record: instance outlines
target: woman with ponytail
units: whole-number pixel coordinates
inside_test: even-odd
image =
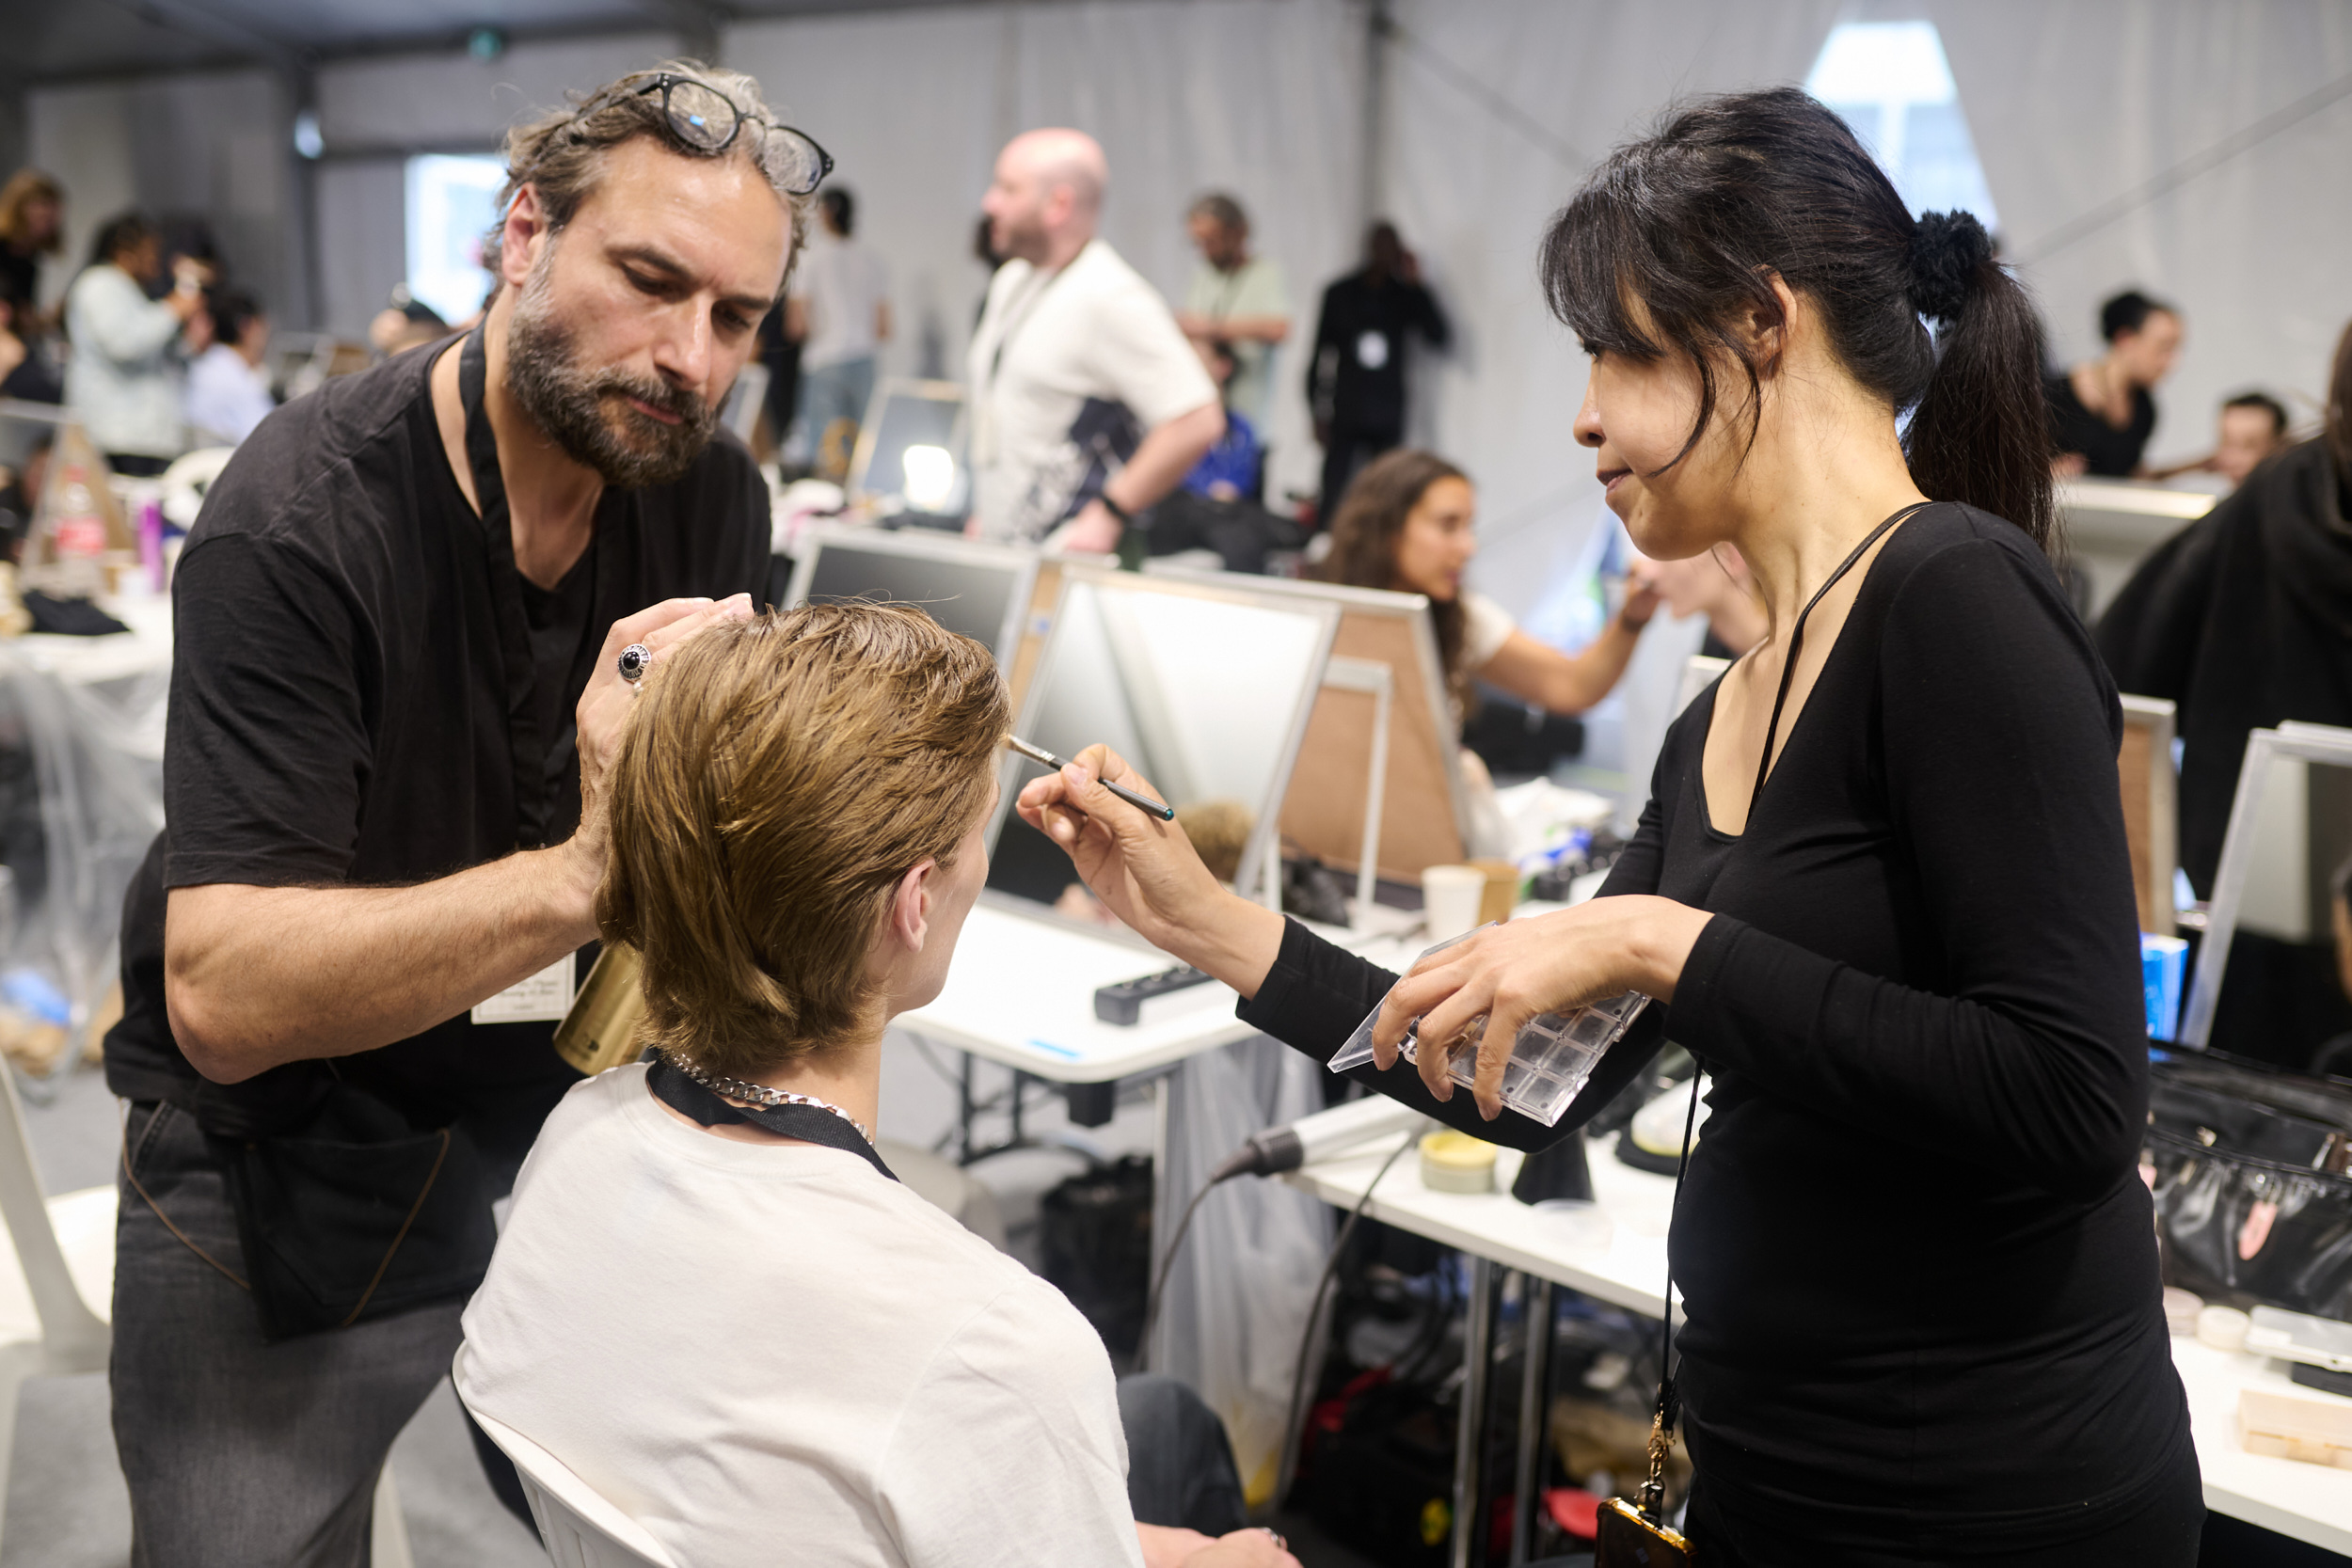
[[[1324,1058],[1377,1006],[1373,1085],[1482,1137],[1532,1149],[1563,1137],[1629,1084],[1670,1037],[1708,1068],[1709,1115],[1684,1176],[1670,1248],[1686,1307],[1677,1382],[1696,1476],[1686,1528],[1707,1568],[1790,1563],[2192,1564],[2203,1513],[2196,1458],[2160,1306],[2150,1199],[2136,1172],[2148,1088],[2135,909],[2115,764],[2121,720],[2115,692],[2050,563],[2054,528],[2036,316],[1969,214],[1914,215],[1838,118],[1799,90],[1780,89],[1698,101],[1607,159],[1555,221],[1540,253],[1547,297],[1593,358],[1576,434],[1640,550],[1676,560],[1730,542],[1750,566],[1772,628],[1668,733],[1634,844],[1588,904],[1485,930],[1398,978],[1222,890],[1168,829],[1107,798],[1101,777],[1143,783],[1099,747],[1020,800],[1129,926],[1237,989],[1246,1019]],[[1502,1109],[1501,1071],[1521,1021],[1630,990],[1658,999],[1554,1129]],[[1438,1051],[1402,1064],[1394,1048],[1409,1020],[1439,1041],[1484,1015],[1474,1093],[1456,1096]]]

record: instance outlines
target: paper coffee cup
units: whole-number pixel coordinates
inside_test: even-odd
[[[1482,873],[1484,882],[1477,924],[1507,921],[1517,907],[1521,881],[1519,871],[1514,863],[1499,859],[1481,859],[1467,863]]]
[[[1486,873],[1472,865],[1454,864],[1428,866],[1422,875],[1427,938],[1432,942],[1444,942],[1467,932],[1481,924],[1481,906],[1486,885]]]

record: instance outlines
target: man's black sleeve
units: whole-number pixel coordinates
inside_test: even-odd
[[[1416,283],[1409,286],[1412,320],[1432,348],[1441,350],[1447,347],[1450,341],[1450,325],[1433,292],[1424,285]]]
[[[232,533],[203,538],[186,549],[174,575],[175,644],[165,763],[168,843],[164,885],[173,887],[226,882],[282,886],[341,882],[351,866],[373,751],[358,667],[373,656],[348,597],[304,559],[280,546]]]
[[[1335,346],[1334,298],[1342,285],[1335,284],[1327,288],[1322,296],[1313,345],[1307,357],[1306,394],[1313,419],[1327,421],[1331,416],[1335,376],[1327,367],[1325,353],[1327,348]]]

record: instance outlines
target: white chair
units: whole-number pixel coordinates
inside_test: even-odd
[[[469,1394],[466,1348],[462,1344],[453,1365],[453,1379],[460,1402],[495,1445],[515,1464],[544,1545],[556,1568],[678,1568],[675,1559],[643,1528],[557,1459],[526,1437],[477,1410]]]
[[[32,1157],[12,1069],[0,1062],[0,1210],[20,1272],[12,1276],[0,1267],[0,1504],[4,1502],[22,1384],[30,1377],[104,1371],[111,1346],[110,1312],[115,1256],[117,1189],[110,1183],[47,1199]],[[372,1540],[375,1568],[413,1568],[413,1560],[389,1463],[382,1470],[375,1492]],[[0,1536],[5,1534],[5,1507],[0,1505]]]

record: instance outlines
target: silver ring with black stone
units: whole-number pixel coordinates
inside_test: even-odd
[[[640,682],[649,668],[652,660],[652,651],[643,643],[631,643],[623,649],[618,657],[617,667],[620,677],[633,686]]]

